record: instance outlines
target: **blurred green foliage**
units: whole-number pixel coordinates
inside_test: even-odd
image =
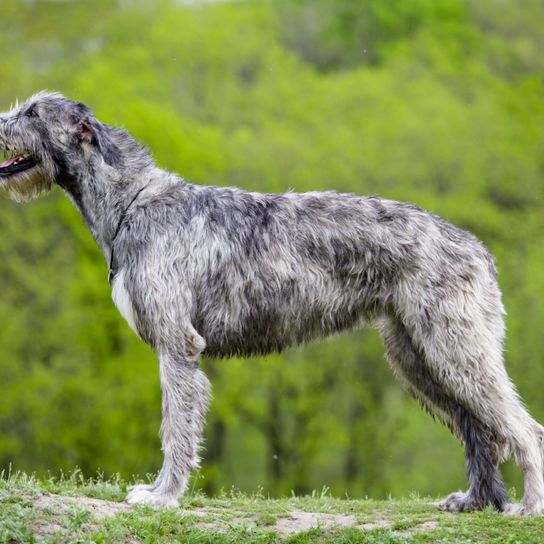
[[[544,364],[544,251],[540,237],[544,231],[543,186],[544,164],[544,9],[541,0],[288,0],[243,2],[97,1],[2,1],[0,48],[2,59],[1,109],[41,88],[57,90],[89,104],[101,120],[125,127],[148,145],[160,165],[198,183],[240,186],[255,191],[334,189],[416,202],[479,236],[496,255],[508,314],[507,367],[533,414],[544,421]],[[85,474],[121,472],[124,477],[156,471],[159,465],[160,394],[155,356],[128,328],[111,303],[105,262],[78,214],[57,188],[50,195],[26,206],[0,201],[0,466],[46,473],[80,467]],[[383,357],[383,349],[375,331],[360,331],[259,360],[204,361],[214,387],[203,470],[194,483],[210,492],[234,485],[247,490],[261,486],[270,495],[306,491],[326,484],[337,494],[380,497],[418,492],[440,494],[465,485],[462,449],[443,427],[433,422],[396,384]],[[518,473],[506,466],[507,483],[517,483]]]

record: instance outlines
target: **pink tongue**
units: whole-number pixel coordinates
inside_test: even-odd
[[[16,156],[7,160],[0,164],[0,168],[3,168],[11,166],[11,165],[20,157]]]

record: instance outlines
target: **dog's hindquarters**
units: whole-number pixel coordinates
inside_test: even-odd
[[[492,263],[484,249],[477,243],[462,256],[465,260],[458,274],[450,273],[450,280],[442,289],[430,288],[420,281],[416,282],[407,278],[405,284],[399,286],[398,295],[402,299],[394,318],[386,319],[381,328],[391,364],[411,391],[431,411],[437,411],[464,443],[470,488],[467,494],[452,494],[441,504],[444,508],[458,510],[482,508],[488,503],[505,510],[521,509],[523,513],[538,515],[544,513],[544,484],[543,475],[542,428],[529,416],[505,370],[502,354],[504,331],[502,305]],[[511,454],[524,473],[525,491],[522,507],[507,506],[507,499],[497,466]]]

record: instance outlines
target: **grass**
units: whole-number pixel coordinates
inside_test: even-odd
[[[249,496],[234,491],[215,498],[208,498],[197,492],[193,492],[181,499],[179,509],[155,509],[148,507],[130,507],[123,503],[127,484],[120,480],[85,480],[77,472],[66,478],[42,480],[21,473],[0,477],[0,543],[163,543],[180,542],[188,544],[281,543],[299,544],[312,543],[364,544],[437,543],[544,543],[544,519],[508,517],[491,510],[468,514],[451,514],[437,511],[434,499],[413,498],[401,500],[348,500],[331,497],[327,492],[315,493],[310,496],[279,499],[266,498],[259,493]]]

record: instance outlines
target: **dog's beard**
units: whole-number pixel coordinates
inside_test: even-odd
[[[45,175],[44,169],[40,167],[36,167],[29,170],[18,173],[5,179],[0,179],[0,183],[2,187],[8,194],[9,198],[17,202],[28,202],[38,197],[51,189],[52,185],[51,179]]]

